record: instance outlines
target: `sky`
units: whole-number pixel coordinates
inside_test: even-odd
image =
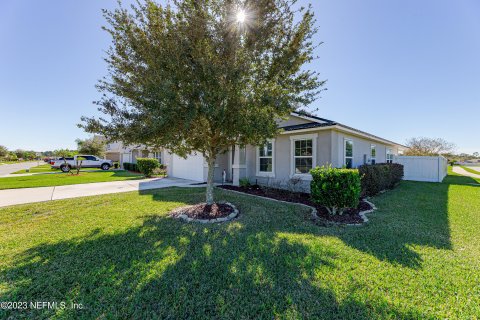
[[[480,112],[480,0],[453,1],[449,0],[358,0],[300,0],[301,4],[312,3],[319,28],[315,41],[324,43],[316,50],[319,57],[307,67],[320,72],[327,89],[311,107],[318,110],[318,115],[400,143],[412,137],[439,137],[455,143],[459,152],[480,152],[480,137],[478,127]],[[111,41],[107,33],[100,29],[105,23],[101,9],[112,9],[117,5],[115,0],[47,0],[1,0],[0,5],[0,144],[12,149],[25,149],[39,151],[76,147],[75,139],[91,136],[76,126],[82,115],[99,115],[93,102],[101,96],[94,87],[98,80],[107,74],[103,59]]]

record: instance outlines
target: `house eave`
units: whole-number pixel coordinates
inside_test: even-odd
[[[289,131],[283,131],[279,134],[286,135],[293,135],[308,132],[312,132],[326,130],[335,130],[350,134],[356,136],[369,139],[369,140],[373,140],[387,145],[398,146],[404,148],[408,148],[408,147],[392,141],[381,138],[359,130],[346,126],[339,124],[332,125],[334,126],[319,127]]]

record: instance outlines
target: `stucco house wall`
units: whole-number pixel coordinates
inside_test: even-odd
[[[272,174],[266,175],[258,172],[258,147],[252,146],[247,146],[247,176],[252,183],[256,183],[264,185],[285,186],[292,177],[297,177],[302,180],[301,184],[304,190],[308,192],[311,176],[307,174],[305,175],[298,175],[293,173],[293,159],[292,144],[295,139],[309,138],[313,137],[316,142],[316,150],[314,150],[313,167],[331,164],[333,167],[343,167],[345,164],[345,158],[344,141],[347,139],[353,141],[353,167],[357,167],[364,164],[364,160],[371,161],[371,146],[374,145],[376,149],[376,163],[381,163],[386,162],[386,152],[387,148],[391,149],[394,155],[398,155],[398,147],[394,145],[387,145],[376,140],[364,138],[334,130],[330,130],[320,129],[320,130],[297,133],[284,133],[277,136],[273,141],[273,161],[274,165]]]

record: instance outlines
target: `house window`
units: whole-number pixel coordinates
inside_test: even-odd
[[[376,147],[375,145],[371,145],[371,153],[370,157],[371,159],[371,163],[372,165],[376,163]]]
[[[310,170],[316,166],[316,150],[317,140],[318,134],[306,134],[304,135],[300,135],[290,136],[291,146],[291,168],[290,177],[298,176],[300,178],[309,180],[311,179]]]
[[[153,152],[153,158],[157,159],[159,162],[160,163],[162,163],[161,152]]]
[[[274,176],[274,140],[268,140],[264,145],[257,148],[257,175],[262,176]]]
[[[351,140],[346,139],[344,142],[344,153],[345,155],[344,164],[346,168],[352,168],[353,166],[353,141]]]
[[[387,148],[386,151],[386,163],[393,163],[393,158],[394,156],[392,152],[392,149]]]
[[[294,169],[295,174],[304,174],[308,173],[313,167],[313,139],[303,139],[299,140],[294,140]]]

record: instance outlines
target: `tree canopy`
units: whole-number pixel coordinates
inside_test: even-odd
[[[112,36],[112,44],[107,54],[108,76],[99,82],[98,87],[103,96],[97,103],[100,111],[106,115],[102,118],[82,117],[82,126],[89,132],[101,133],[111,140],[122,141],[126,144],[143,144],[154,147],[163,147],[184,157],[193,151],[202,153],[209,165],[207,202],[212,203],[211,191],[215,158],[234,144],[259,144],[278,133],[277,120],[286,117],[294,110],[307,106],[317,98],[324,83],[315,71],[308,70],[305,66],[315,58],[314,51],[317,46],[312,37],[317,30],[311,8],[294,8],[296,1],[284,0],[174,0],[167,7],[148,0],[126,9],[121,6],[113,11],[103,11],[108,24],[105,30]]]
[[[434,156],[452,153],[456,147],[454,143],[449,142],[444,139],[440,138],[433,138],[420,137],[409,139],[406,144],[409,149],[405,153],[405,155],[416,156]]]
[[[8,156],[6,155],[10,152],[8,150],[5,146],[1,145],[0,146],[0,158],[2,158],[6,156]]]
[[[90,155],[94,155],[103,157],[105,154],[105,149],[106,143],[104,139],[96,138],[98,137],[94,137],[92,138],[83,140],[79,139],[76,140],[77,146],[78,146],[77,150],[79,154]]]

